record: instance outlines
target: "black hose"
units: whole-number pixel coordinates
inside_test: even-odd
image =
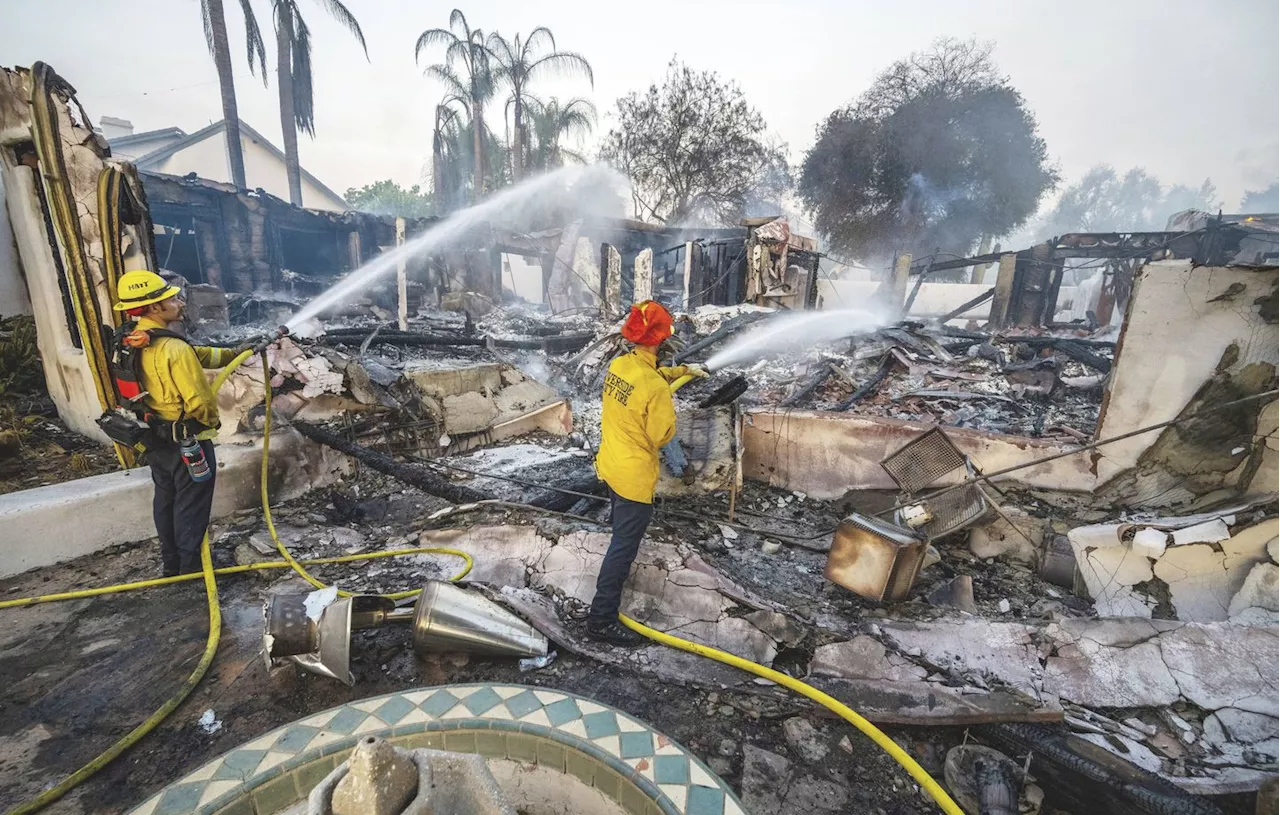
[[[1031,754],[1031,772],[1042,782],[1053,807],[1072,812],[1086,812],[1113,815],[1223,815],[1219,808],[1204,799],[1186,792],[1157,775],[1061,729],[1026,723],[998,723],[973,726],[970,732],[1017,760]]]

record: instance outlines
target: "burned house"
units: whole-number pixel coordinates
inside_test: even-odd
[[[995,278],[949,292],[921,316],[934,266],[903,261],[889,280],[844,305],[817,274],[818,247],[776,218],[719,230],[674,230],[580,215],[567,223],[519,233],[493,222],[438,253],[410,258],[328,314],[317,336],[284,338],[230,376],[220,394],[219,480],[209,539],[222,625],[210,628],[190,585],[118,590],[153,570],[149,480],[139,466],[0,496],[4,778],[0,798],[32,799],[116,741],[123,722],[142,721],[178,686],[195,692],[133,749],[180,759],[113,761],[76,791],[92,807],[154,812],[287,812],[383,747],[467,754],[471,776],[532,812],[931,812],[914,775],[857,732],[781,688],[781,676],[817,688],[884,729],[965,808],[993,787],[1028,812],[1238,812],[1275,778],[1277,754],[1277,279],[1274,220],[1199,216],[1158,236],[1079,236],[966,264],[998,264]],[[267,331],[316,292],[432,227],[430,222],[297,210],[272,197],[199,180],[134,173],[93,139],[68,88],[47,66],[0,74],[0,170],[50,397],[66,425],[90,433],[101,408],[99,331],[111,321],[112,275],[134,265],[171,271],[246,303],[235,339]],[[680,444],[692,472],[665,472],[652,527],[629,582],[622,611],[640,624],[779,672],[755,677],[656,642],[627,653],[588,641],[579,622],[609,540],[607,506],[592,472],[602,373],[618,351],[617,317],[643,297],[660,297],[680,312],[681,360],[716,362],[714,378],[676,391]],[[1072,258],[1109,263],[1110,326],[1092,294],[1081,317],[1064,318]],[[540,305],[503,302],[512,257],[534,259]],[[478,648],[476,617],[485,617],[524,650]],[[186,679],[217,631],[223,640],[202,683]],[[810,331],[875,300],[874,321]],[[988,770],[964,763],[979,741]]]

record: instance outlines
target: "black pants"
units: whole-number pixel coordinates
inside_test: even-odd
[[[193,481],[181,456],[180,447],[176,444],[161,445],[148,452],[148,459],[155,488],[153,503],[153,516],[160,543],[164,575],[171,575],[201,571],[200,547],[210,519],[216,476],[216,460],[212,441],[200,441],[212,474],[208,480],[201,482]]]
[[[638,552],[639,546],[653,513],[653,504],[640,503],[623,498],[610,490],[612,502],[612,537],[597,578],[596,592],[590,608],[588,624],[601,625],[617,619],[621,601],[623,587]]]

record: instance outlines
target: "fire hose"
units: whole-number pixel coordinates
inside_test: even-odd
[[[39,811],[68,793],[151,732],[181,704],[199,684],[212,663],[220,641],[221,613],[218,601],[216,575],[241,573],[258,569],[291,568],[316,588],[327,587],[308,573],[304,566],[413,554],[436,553],[462,557],[467,566],[450,580],[456,581],[468,574],[474,564],[470,556],[458,550],[434,547],[406,549],[301,562],[294,559],[276,533],[270,512],[268,486],[269,439],[271,430],[271,385],[266,353],[261,351],[266,404],[260,494],[264,518],[269,532],[284,560],[214,570],[207,531],[201,544],[201,573],[0,602],[0,609],[104,595],[203,578],[206,591],[209,625],[205,649],[197,666],[175,694],[142,723],[54,787],[11,810],[5,815],[25,815]],[[651,629],[621,614],[623,624],[660,644],[713,659],[770,680],[815,701],[851,723],[894,759],[933,799],[947,815],[965,815],[940,784],[888,736],[849,707],[821,691],[797,679],[732,654]],[[213,389],[216,393],[225,381],[254,351],[249,349],[236,357],[214,380]],[[417,594],[417,590],[387,595],[395,599]]]

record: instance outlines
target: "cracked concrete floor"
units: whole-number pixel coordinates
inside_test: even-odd
[[[896,764],[845,724],[822,719],[801,699],[763,694],[749,685],[741,691],[692,688],[564,652],[548,669],[522,674],[514,661],[472,658],[462,655],[414,656],[405,627],[357,633],[353,647],[354,689],[289,667],[270,673],[260,657],[261,603],[272,583],[282,579],[305,591],[299,580],[238,575],[219,581],[224,619],[221,648],[209,674],[188,700],[152,734],[47,811],[51,813],[120,813],[206,760],[276,726],[347,701],[416,686],[484,680],[557,687],[599,699],[647,721],[690,748],[741,792],[745,749],[758,749],[785,756],[827,792],[834,786],[845,791],[822,802],[846,801],[865,812],[922,813],[935,811]],[[179,586],[5,611],[0,641],[0,801],[12,803],[28,799],[82,765],[154,710],[188,675],[205,646],[205,598],[199,582]],[[0,598],[14,598],[134,580],[157,572],[156,544],[148,541],[0,581]],[[434,509],[439,503],[411,491],[385,496],[378,522],[387,527]],[[782,723],[799,715],[813,722],[827,747],[820,761],[808,761],[787,739]],[[211,708],[223,724],[221,730],[208,735],[196,725],[201,714]],[[905,744],[931,741],[930,731],[913,730],[896,733]],[[282,507],[282,514],[302,517],[316,506]],[[781,812],[836,812],[807,805]],[[937,730],[937,739],[958,740],[961,734]],[[218,551],[229,552],[234,540],[224,540]],[[235,517],[220,530],[235,529]]]
[[[934,812],[896,765],[850,727],[825,717],[801,701],[723,666],[656,646],[632,651],[565,649],[550,668],[522,675],[513,662],[446,655],[421,660],[412,653],[406,628],[357,633],[353,647],[354,689],[288,667],[271,675],[259,657],[261,600],[282,575],[265,572],[221,581],[225,622],[222,648],[208,679],[167,723],[51,812],[119,812],[206,759],[276,726],[346,701],[415,686],[483,680],[553,686],[602,699],[632,713],[689,746],[761,812]],[[187,676],[203,647],[205,610],[201,587],[191,586],[8,611],[0,645],[0,800],[21,800],[69,773],[143,718]],[[852,663],[864,684],[829,690],[874,707],[890,676],[920,684],[916,658],[906,630],[947,624],[918,599],[886,611],[822,581],[822,553],[791,547],[764,557],[752,532],[728,541],[710,524],[661,522],[644,548],[625,602],[633,614],[657,623],[686,625],[689,634],[765,659],[792,673],[803,673],[820,651],[836,676]],[[414,545],[455,545],[476,554],[474,578],[529,594],[544,604],[520,609],[534,619],[544,609],[562,626],[561,612],[590,593],[588,561],[602,553],[606,538],[597,530],[494,510],[452,517],[447,528],[418,533],[442,502],[365,471],[343,485],[274,508],[283,535],[299,558]],[[145,542],[0,582],[0,597],[18,597],[136,579],[157,572],[155,544]],[[457,566],[451,558],[421,557],[320,568],[316,576],[357,590],[403,589],[424,576],[448,576]],[[1046,618],[1063,605],[1035,606],[1035,585],[1021,571],[975,561],[970,564],[980,609],[988,613],[1001,597],[1014,596],[1018,623],[989,623],[1020,630],[1035,617]],[[750,484],[739,501],[784,517],[751,521],[795,532],[803,524],[818,527],[835,511]],[[247,510],[214,525],[215,560],[252,559],[262,531],[257,511]],[[963,728],[888,729],[935,773],[947,748],[964,738]],[[798,743],[784,724],[806,720],[817,735]],[[225,726],[206,735],[194,723],[209,708]],[[785,775],[785,794],[775,803],[767,778]],[[847,659],[843,651],[880,654],[879,660]],[[1234,731],[1251,723],[1226,718],[1219,728]],[[307,592],[301,581],[285,577],[290,591]],[[715,515],[719,506],[681,506]],[[884,654],[884,642],[893,638],[903,646]]]

